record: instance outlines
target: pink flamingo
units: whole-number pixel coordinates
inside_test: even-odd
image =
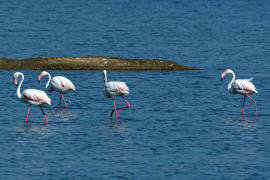
[[[103,71],[104,79],[104,85],[103,92],[105,97],[108,98],[112,98],[114,106],[114,108],[111,113],[110,117],[112,117],[112,116],[115,111],[115,118],[117,118],[117,110],[126,108],[130,108],[130,104],[128,102],[125,98],[124,96],[129,94],[129,89],[125,82],[115,81],[107,82],[107,74],[106,70]],[[121,96],[125,102],[127,106],[116,108],[114,97],[116,96]]]
[[[76,89],[72,82],[68,79],[66,77],[60,76],[54,76],[51,80],[51,75],[47,72],[46,71],[42,71],[40,75],[38,77],[38,81],[39,83],[42,77],[47,75],[48,76],[48,80],[45,86],[48,92],[56,91],[60,93],[60,99],[57,107],[60,108],[61,100],[62,99],[64,103],[66,109],[67,107],[67,105],[65,100],[63,96],[63,94],[67,93],[71,91],[75,91]]]
[[[26,116],[25,123],[27,123],[31,105],[35,105],[40,106],[43,115],[44,115],[45,121],[47,124],[48,120],[47,117],[43,110],[42,106],[43,104],[47,104],[51,105],[51,100],[44,91],[33,89],[27,89],[23,91],[23,94],[21,94],[20,89],[22,84],[24,80],[24,76],[23,73],[19,72],[15,72],[13,76],[13,83],[18,86],[17,91],[17,94],[18,98],[23,100],[23,102],[28,103],[27,115]],[[17,80],[19,76],[22,76],[22,78],[19,84],[20,85],[18,85]]]
[[[230,69],[226,69],[221,75],[221,80],[223,79],[226,74],[232,74],[232,79],[228,85],[227,88],[229,93],[233,94],[237,94],[244,95],[243,105],[241,113],[241,116],[243,116],[244,110],[245,100],[246,96],[252,100],[254,104],[256,113],[257,115],[257,112],[256,101],[249,96],[254,93],[258,93],[258,92],[252,82],[253,78],[247,79],[236,79],[235,81],[235,73]]]

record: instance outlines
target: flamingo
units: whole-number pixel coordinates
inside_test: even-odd
[[[45,122],[48,123],[48,119],[46,115],[43,110],[42,106],[43,104],[47,104],[51,105],[51,100],[44,91],[39,90],[35,89],[25,89],[21,95],[20,89],[22,84],[24,80],[24,76],[23,73],[19,72],[15,72],[13,76],[13,83],[17,86],[18,86],[17,91],[17,94],[18,98],[23,100],[23,102],[28,103],[27,115],[26,116],[25,123],[27,123],[31,105],[36,105],[40,107],[45,119]],[[19,84],[19,86],[17,82],[17,80],[20,75],[22,77],[20,82]]]
[[[60,93],[60,99],[57,107],[60,108],[61,106],[61,98],[63,101],[66,109],[67,107],[67,105],[65,100],[63,96],[63,94],[67,93],[71,91],[75,91],[76,89],[72,82],[68,79],[66,77],[60,76],[54,76],[51,80],[51,75],[47,72],[46,71],[42,71],[38,77],[38,81],[39,83],[42,77],[47,75],[48,76],[48,80],[45,86],[48,92],[56,91]]]
[[[227,88],[228,92],[232,94],[237,94],[244,95],[243,105],[241,113],[241,116],[243,116],[245,103],[246,96],[253,101],[255,107],[256,115],[257,113],[256,101],[249,96],[253,94],[254,93],[258,93],[255,86],[254,85],[251,81],[253,80],[253,78],[247,79],[235,79],[235,73],[230,69],[226,69],[221,75],[221,80],[223,80],[224,76],[227,74],[232,74],[232,79],[228,85]]]
[[[121,109],[130,108],[130,104],[128,102],[125,98],[124,96],[129,94],[129,89],[125,82],[115,81],[113,81],[107,82],[107,71],[105,70],[103,71],[104,79],[104,85],[103,92],[105,97],[108,98],[112,98],[113,102],[114,108],[111,113],[110,116],[111,118],[113,114],[115,111],[115,117],[117,120],[117,110]],[[116,106],[114,98],[116,96],[121,96],[125,102],[126,104],[127,105],[122,107],[116,108]]]

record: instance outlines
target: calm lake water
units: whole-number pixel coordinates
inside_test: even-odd
[[[52,76],[62,75],[72,80],[77,90],[64,96],[68,104],[68,109],[56,109],[59,98],[57,93],[48,93],[52,100],[52,105],[44,108],[49,120],[48,124],[44,124],[44,119],[38,107],[32,106],[28,125],[24,123],[27,106],[16,98],[16,87],[12,83],[13,71],[1,70],[0,121],[1,130],[0,135],[0,179],[270,179],[270,120],[270,103],[268,99],[270,95],[270,64],[269,60],[270,2],[265,0],[253,1],[174,1],[150,0],[146,1],[102,1],[98,0],[69,2],[61,1],[15,1],[0,1],[0,56],[19,59],[35,57],[68,56],[78,57],[85,56],[112,56],[128,58],[165,59],[177,61],[181,64],[199,68],[203,70],[183,72],[108,71],[108,80],[126,81],[130,89],[130,94],[127,99],[131,105],[130,109],[118,111],[118,120],[109,117],[113,105],[112,100],[102,97],[103,77],[101,71],[49,71]],[[237,78],[255,77],[253,81],[259,93],[252,96],[257,102],[259,116],[255,116],[253,104],[249,99],[246,103],[244,119],[240,115],[243,97],[238,95],[230,95],[226,90],[230,75],[220,82],[220,74],[227,68],[234,69]],[[36,81],[40,71],[19,70],[25,74],[25,79],[21,90],[28,88],[45,89],[45,77],[39,85]],[[119,106],[125,104],[121,98],[117,98],[116,102]]]

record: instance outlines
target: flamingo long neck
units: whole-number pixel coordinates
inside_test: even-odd
[[[105,74],[107,74],[105,70],[103,74],[104,76],[104,84],[108,83],[107,82],[107,75]]]
[[[48,76],[48,80],[45,87],[48,88],[51,81],[51,75],[47,72],[48,73],[44,74]]]
[[[231,75],[232,73],[232,79],[228,85],[227,88],[230,92],[232,84],[235,80],[235,73],[234,72],[230,72]]]
[[[24,75],[21,73],[19,73],[20,77],[21,75],[22,77],[17,89],[17,96],[18,98],[22,98],[22,95],[20,91],[21,86],[24,80]]]

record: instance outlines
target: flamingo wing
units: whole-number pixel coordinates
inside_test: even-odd
[[[254,85],[251,81],[253,79],[237,79],[239,80],[235,80],[235,82],[233,84],[234,89],[241,94],[246,94],[257,93],[256,87]]]
[[[76,90],[75,86],[73,84],[70,80],[65,77],[61,76],[56,76],[52,78],[51,84],[53,89],[59,92],[66,93],[70,91],[72,91]]]
[[[40,105],[45,103],[51,105],[51,100],[44,91],[33,89],[27,89],[23,91],[23,95],[24,101],[26,101],[32,104],[36,105]]]

